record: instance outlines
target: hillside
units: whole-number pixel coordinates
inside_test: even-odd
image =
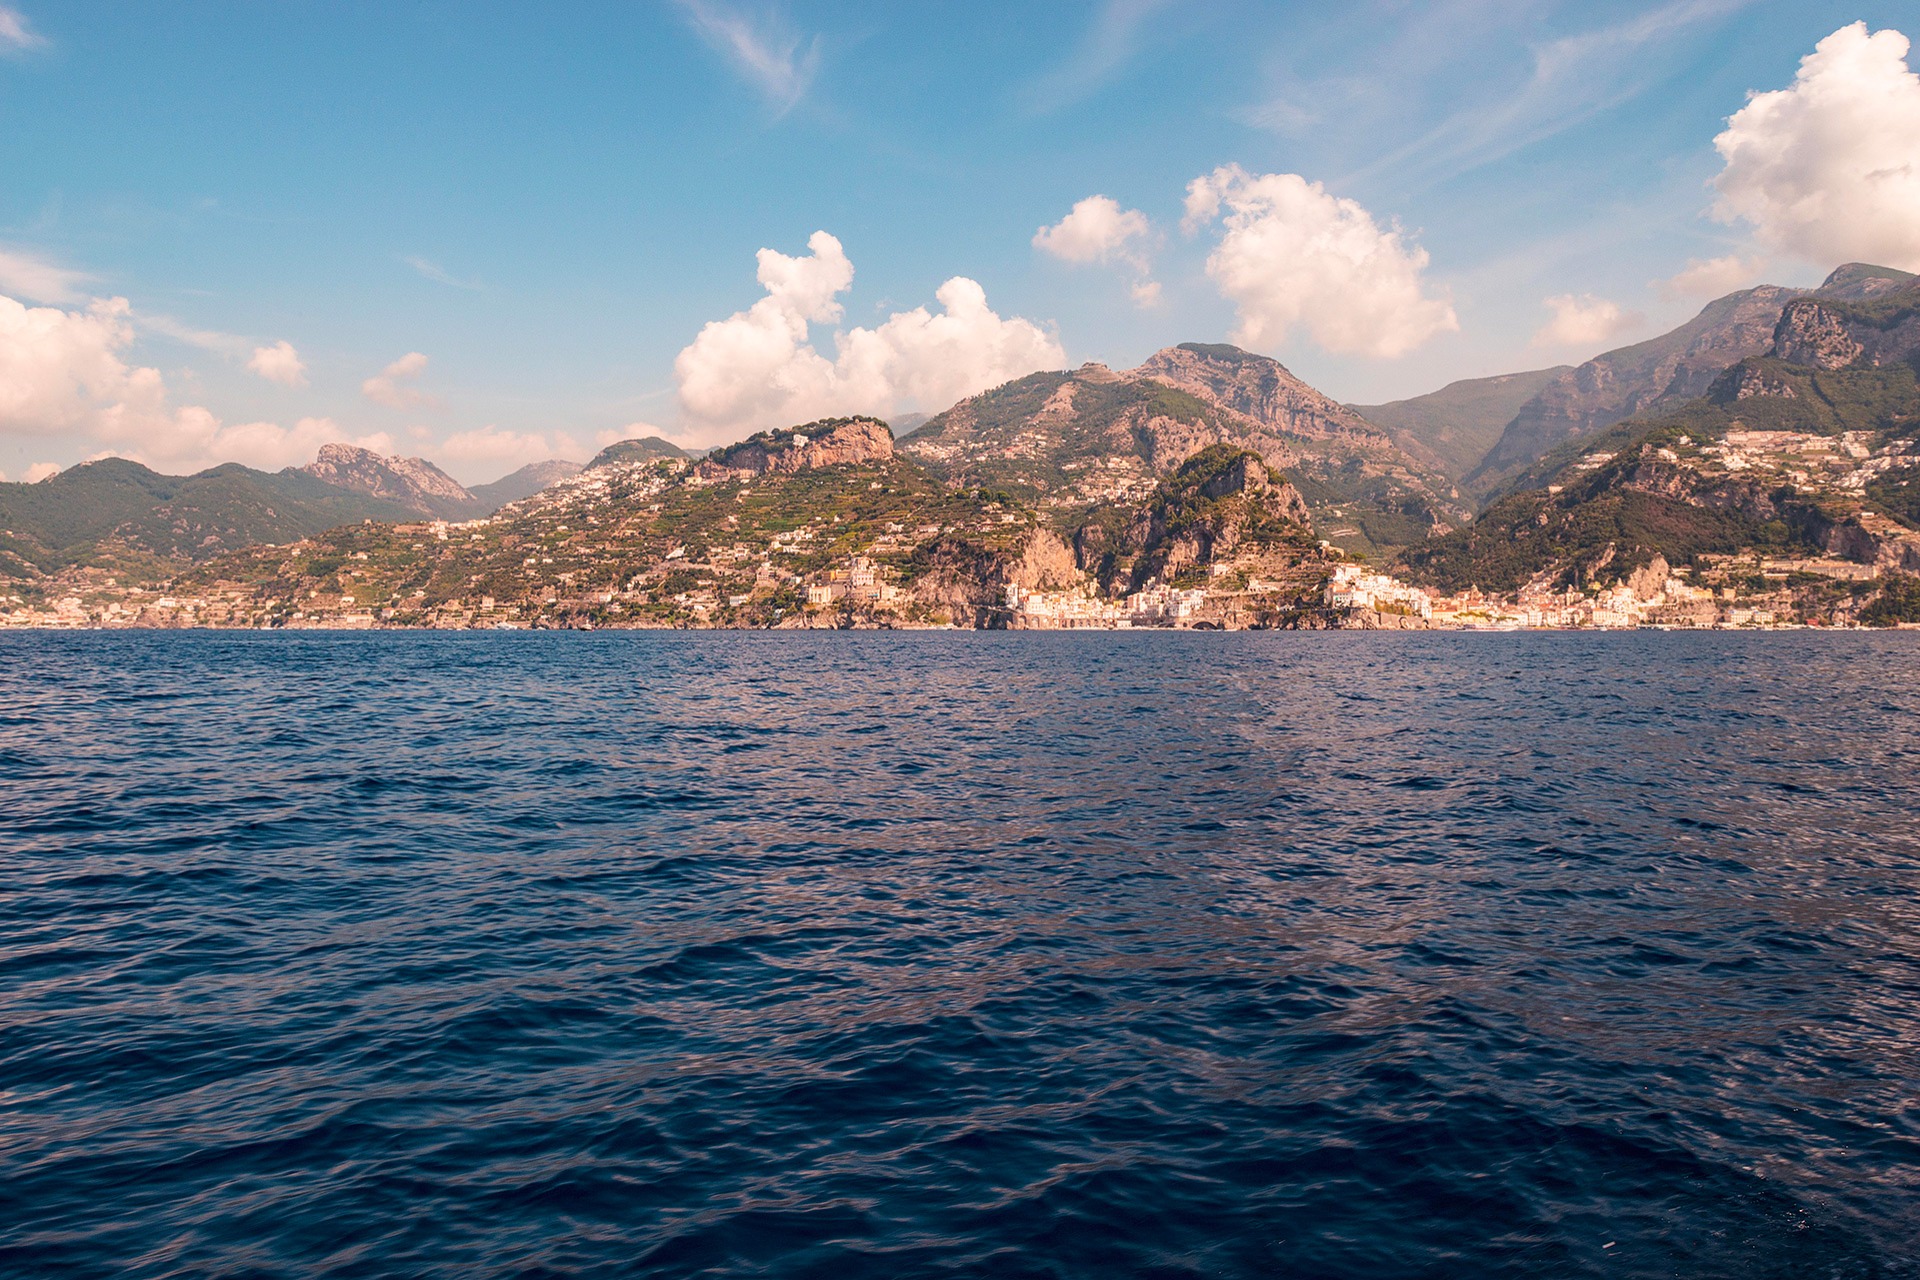
[[[0,484],[0,575],[29,579],[75,564],[128,567],[154,573],[157,562],[202,560],[255,543],[287,542],[336,525],[368,519],[391,520],[413,514],[401,504],[338,488],[298,470],[269,474],[231,463],[186,477],[164,476],[127,459],[110,458],[79,464],[37,484]]]
[[[1802,298],[1783,309],[1764,354],[1750,356],[1722,373],[1703,396],[1667,414],[1629,421],[1561,446],[1521,475],[1526,488],[1497,501],[1468,527],[1404,554],[1403,566],[1416,580],[1449,591],[1600,584],[1659,560],[1733,589],[1752,585],[1768,561],[1795,564],[1780,576],[1800,574],[1811,597],[1860,594],[1892,576],[1920,572],[1920,286],[1911,284],[1860,301]],[[1761,567],[1737,582],[1726,574],[1734,561]]]
[[[584,469],[579,463],[556,459],[552,459],[527,465],[494,482],[470,487],[469,492],[487,514],[511,503],[532,496],[560,480],[577,474]]]
[[[1603,354],[1553,379],[1517,411],[1485,458],[1461,479],[1462,488],[1479,498],[1510,490],[1521,473],[1555,448],[1631,418],[1659,416],[1705,393],[1721,373],[1741,360],[1767,352],[1784,307],[1804,292],[1771,285],[1730,294],[1707,305],[1694,319],[1667,334]],[[1913,277],[1901,271],[1854,263],[1837,268],[1818,289],[1803,296],[1840,303],[1864,302],[1898,289]]]
[[[1423,450],[1443,473],[1458,482],[1481,463],[1519,410],[1550,383],[1572,370],[1568,365],[1546,369],[1458,381],[1425,395],[1383,404],[1347,406],[1369,422],[1388,431],[1398,444],[1418,458]]]
[[[901,451],[952,484],[996,490],[1041,507],[1063,529],[1099,504],[1141,502],[1158,481],[1208,444],[1228,444],[1255,451],[1298,486],[1325,538],[1364,555],[1418,541],[1434,529],[1466,518],[1446,479],[1412,459],[1382,431],[1295,378],[1280,363],[1231,347],[1190,344],[1160,351],[1138,368],[1120,373],[1094,363],[1069,373],[1037,373],[961,402],[900,441]]]
[[[590,460],[583,469],[590,470],[620,463],[638,463],[664,459],[686,459],[689,455],[678,447],[659,437],[650,436],[619,441],[603,449]]]

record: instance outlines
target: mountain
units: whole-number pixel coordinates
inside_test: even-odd
[[[889,428],[896,438],[903,438],[912,434],[930,420],[931,415],[917,412],[898,415],[888,421]]]
[[[1369,422],[1386,429],[1402,447],[1418,458],[1423,450],[1446,475],[1458,481],[1481,463],[1521,407],[1561,375],[1571,372],[1570,365],[1546,369],[1456,381],[1436,391],[1413,398],[1381,404],[1347,406]]]
[[[534,495],[560,480],[577,474],[584,469],[579,463],[556,459],[527,464],[495,482],[471,487],[469,492],[488,514],[508,504]]]
[[[1386,433],[1302,382],[1277,362],[1230,346],[1189,344],[1160,351],[1136,369],[1119,373],[1095,363],[1071,372],[1037,373],[963,401],[899,441],[899,450],[951,484],[1001,491],[1054,513],[1055,520],[1071,524],[1071,513],[1115,502],[1139,502],[1163,478],[1204,447],[1219,443],[1253,450],[1297,485],[1329,541],[1365,553],[1418,541],[1434,529],[1466,518],[1447,480],[1408,456]]]
[[[231,463],[186,477],[165,476],[125,459],[109,458],[75,465],[38,484],[0,484],[0,574],[32,579],[75,564],[126,565],[153,569],[152,561],[201,561],[251,544],[286,542],[352,521],[405,519],[414,513],[402,504],[339,488],[298,470],[269,474]]]
[[[1473,524],[1403,554],[1405,571],[1424,583],[1449,590],[1596,586],[1659,561],[1716,590],[1754,592],[1773,579],[1804,616],[1856,616],[1863,597],[1920,570],[1920,281],[1866,290],[1847,288],[1800,297],[1785,305],[1763,350],[1722,371],[1702,397],[1665,414],[1624,422],[1561,445],[1519,475],[1521,489],[1493,503]]]
[[[586,464],[585,471],[618,463],[646,462],[661,459],[685,459],[690,455],[664,439],[650,436],[620,441],[604,448]]]
[[[1493,495],[1509,487],[1515,475],[1556,447],[1635,416],[1656,415],[1704,394],[1723,370],[1743,359],[1769,350],[1775,326],[1785,306],[1806,291],[1761,285],[1717,299],[1685,325],[1663,336],[1603,354],[1555,378],[1518,410],[1484,459],[1461,479],[1462,488],[1477,496]],[[1914,278],[1905,272],[1855,263],[1841,266],[1808,296],[1839,302],[1864,302],[1896,289]]]
[[[335,487],[368,495],[419,514],[454,520],[468,519],[485,513],[485,503],[427,460],[383,455],[352,445],[330,443],[322,446],[314,463],[291,469]]]

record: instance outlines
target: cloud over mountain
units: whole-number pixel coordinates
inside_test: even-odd
[[[1184,224],[1190,232],[1220,220],[1225,228],[1207,263],[1208,274],[1239,314],[1232,341],[1251,349],[1272,351],[1300,328],[1327,352],[1384,357],[1401,356],[1441,333],[1459,328],[1450,302],[1426,295],[1422,274],[1430,261],[1425,250],[1406,242],[1398,226],[1381,227],[1360,203],[1334,196],[1297,174],[1250,175],[1238,165],[1228,165],[1193,180],[1188,186]]]
[[[1554,315],[1535,335],[1532,344],[1538,347],[1595,347],[1604,345],[1643,323],[1644,317],[1638,313],[1626,312],[1615,302],[1589,294],[1550,296],[1543,301]]]
[[[122,354],[134,339],[131,307],[124,298],[97,300],[83,310],[28,306],[0,295],[0,435],[56,437],[89,451],[115,453],[163,467],[195,469],[230,460],[265,467],[283,466],[309,458],[321,443],[350,440],[349,433],[327,418],[302,418],[289,429],[267,421],[228,425],[202,406],[171,407],[160,371],[128,364]],[[385,435],[356,440],[371,447],[388,447]]]
[[[837,297],[851,287],[854,270],[839,241],[823,230],[808,239],[809,255],[795,258],[764,247],[758,253],[758,279],[767,294],[747,310],[707,324],[675,360],[680,402],[694,428],[687,439],[708,444],[753,430],[845,414],[891,415],[908,410],[937,410],[967,396],[1036,370],[1064,366],[1065,355],[1055,337],[1028,319],[999,317],[988,305],[984,289],[972,279],[955,276],[935,292],[943,312],[935,315],[923,307],[895,313],[874,329],[856,327],[835,334],[835,358],[827,359],[810,342],[810,325],[838,322],[844,312]]]
[[[361,387],[363,396],[374,403],[400,410],[438,406],[438,399],[409,384],[428,366],[429,358],[421,352],[410,352],[389,364],[378,374],[365,380]]]
[[[1726,165],[1715,181],[1719,196],[1714,213],[1723,220],[1748,222],[1762,245],[1824,266],[1852,259],[1920,271],[1920,77],[1907,67],[1908,38],[1892,28],[1871,33],[1862,21],[1827,35],[1802,62],[1791,87],[1754,95],[1713,142]]]

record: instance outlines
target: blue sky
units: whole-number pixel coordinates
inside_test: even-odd
[[[1227,340],[1242,317],[1208,269],[1220,228],[1181,229],[1188,183],[1225,165],[1319,183],[1427,256],[1418,287],[1450,309],[1455,323],[1390,356],[1320,340],[1305,322],[1263,343],[1300,375],[1340,398],[1368,402],[1427,391],[1453,379],[1574,360],[1684,320],[1705,298],[1657,286],[1696,260],[1738,257],[1776,283],[1811,283],[1834,264],[1755,243],[1751,226],[1714,220],[1715,138],[1752,91],[1784,89],[1819,41],[1851,23],[1920,32],[1916,3],[1765,2],[1352,4],[763,5],[734,0],[508,5],[5,0],[0,34],[0,246],[27,284],[0,293],[79,314],[93,297],[127,299],[119,358],[160,372],[169,415],[191,404],[228,423],[313,421],[445,461],[463,480],[487,479],[564,436],[579,451],[635,422],[707,441],[754,422],[690,418],[677,391],[675,358],[703,329],[756,303],[755,251],[803,256],[815,230],[836,236],[854,273],[840,319],[815,325],[813,341],[831,360],[834,332],[926,305],[950,276],[977,280],[994,315],[1033,321],[1069,360],[1129,365],[1170,342]],[[1144,216],[1147,229],[1106,261],[1074,264],[1035,248],[1034,233],[1096,193]],[[0,472],[88,457],[106,438],[78,413],[23,426],[0,420]],[[304,386],[250,372],[248,352],[284,340],[298,352]],[[1580,299],[1586,321],[1543,340],[1552,297]],[[363,384],[409,352],[427,357],[384,398]],[[1138,306],[1132,289],[1148,277],[1160,286],[1156,305]]]

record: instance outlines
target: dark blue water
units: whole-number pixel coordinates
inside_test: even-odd
[[[1920,635],[384,635],[0,634],[0,1274],[11,1276],[823,1276],[1913,1277],[1920,1255]]]

